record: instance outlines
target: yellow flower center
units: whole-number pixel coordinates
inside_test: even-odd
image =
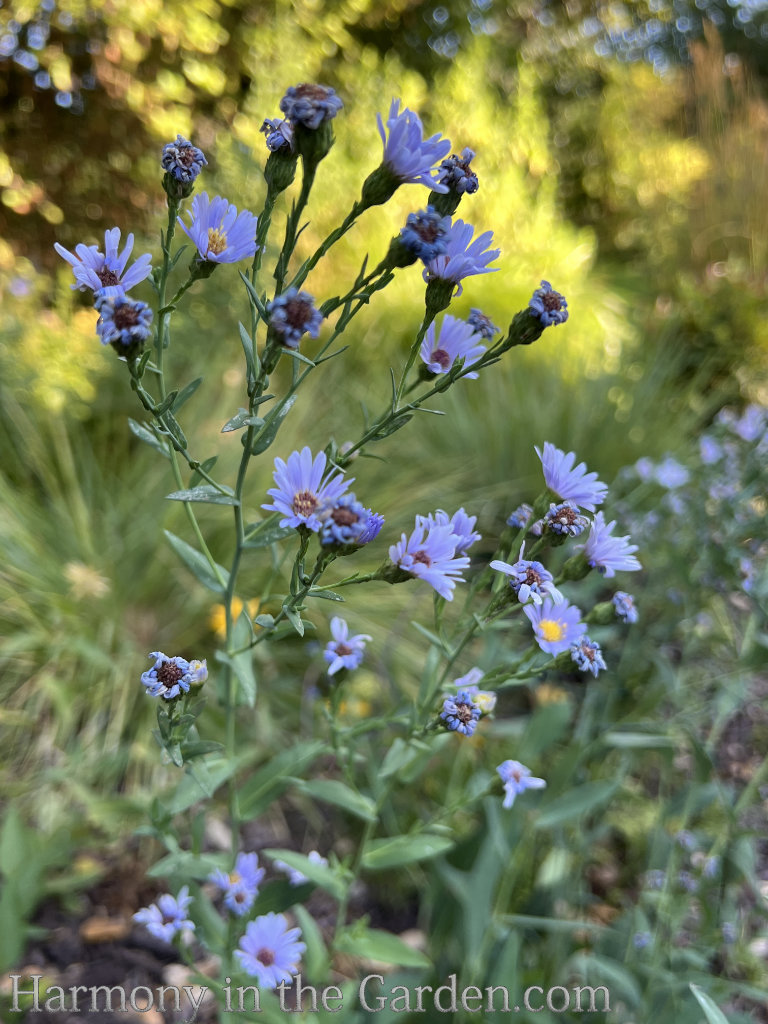
[[[565,634],[565,630],[561,623],[556,620],[542,619],[539,624],[542,636],[546,642],[557,642],[563,639]]]
[[[227,246],[227,236],[223,231],[213,228],[209,228],[208,233],[208,247],[207,251],[217,255],[221,253]]]
[[[229,876],[229,880],[231,884],[236,884],[241,881],[241,876],[236,872],[232,872]]]

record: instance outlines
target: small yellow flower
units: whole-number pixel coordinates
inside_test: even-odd
[[[571,700],[569,694],[564,689],[545,683],[537,687],[534,693],[536,703],[540,706],[559,703],[567,703]]]
[[[74,598],[78,600],[85,598],[102,598],[110,591],[109,581],[98,573],[96,569],[81,562],[68,562],[64,568],[64,573],[70,584],[70,589]]]
[[[217,604],[212,606],[209,618],[210,629],[220,638],[225,638],[226,634],[226,614],[224,605]],[[238,596],[233,596],[231,608],[233,623],[239,617],[244,607],[243,601]],[[254,598],[247,601],[247,610],[252,620],[258,613],[260,605],[259,600]]]

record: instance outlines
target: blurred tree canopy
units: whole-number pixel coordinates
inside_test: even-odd
[[[588,298],[600,324],[593,336],[613,347],[629,334],[681,334],[692,355],[685,377],[707,363],[706,380],[724,380],[733,397],[733,366],[747,364],[767,346],[759,310],[765,279],[768,113],[763,95],[768,3],[648,0],[619,3],[536,0],[450,0],[443,4],[413,0],[318,0],[250,5],[238,0],[18,1],[0,11],[0,270],[33,279],[39,271],[62,270],[51,244],[97,241],[114,223],[142,237],[163,210],[157,170],[160,147],[179,132],[189,136],[209,154],[211,182],[257,212],[263,195],[261,122],[278,114],[279,99],[289,83],[313,79],[333,85],[346,100],[345,129],[340,130],[334,170],[341,185],[312,216],[312,233],[339,218],[347,188],[357,189],[355,164],[378,144],[371,114],[397,95],[422,114],[431,131],[442,129],[452,134],[456,151],[469,144],[479,153],[483,196],[473,208],[474,222],[504,233],[531,274],[560,272],[561,286],[579,289],[578,280],[601,267]]]

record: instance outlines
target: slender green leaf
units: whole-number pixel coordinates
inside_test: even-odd
[[[263,320],[267,320],[266,310],[261,297],[257,293],[250,281],[244,273],[240,271],[240,276],[254,304]]]
[[[281,860],[291,868],[299,871],[309,880],[333,895],[336,899],[340,899],[344,896],[345,887],[343,881],[332,869],[325,865],[316,863],[303,855],[291,850],[273,848],[264,850],[265,854],[274,860]]]
[[[384,870],[433,858],[453,847],[454,841],[450,838],[423,833],[402,835],[370,841],[363,857],[363,867],[369,870]]]
[[[266,418],[264,426],[253,442],[251,449],[252,455],[257,455],[268,449],[275,439],[284,420],[295,403],[297,396],[292,394],[271,411]]]
[[[376,806],[370,798],[356,792],[344,783],[336,780],[318,779],[300,783],[301,791],[315,798],[342,808],[355,816],[368,821],[375,821],[377,817]]]
[[[422,952],[411,947],[396,935],[382,930],[356,927],[354,926],[341,932],[334,944],[337,951],[405,967],[432,967],[430,959]]]
[[[311,588],[306,597],[311,597],[338,602],[344,602],[345,598],[329,590],[322,590]]]
[[[297,350],[288,348],[284,348],[283,353],[289,356],[314,368],[317,364],[305,356]]]
[[[159,417],[169,410],[173,407],[179,390],[174,390],[169,393],[155,409],[155,414]]]
[[[206,484],[188,489],[173,492],[165,496],[169,500],[184,501],[234,506],[238,505],[239,501],[231,494],[223,493],[210,484]]]
[[[129,417],[128,422],[131,432],[139,439],[157,451],[165,457],[170,459],[170,454],[167,445],[163,442],[146,426],[130,418]]]
[[[304,624],[299,613],[296,609],[285,606],[282,606],[286,616],[299,636],[304,637]]]
[[[261,418],[250,414],[248,410],[244,408],[240,408],[236,414],[229,420],[224,425],[221,429],[222,433],[235,431],[250,425],[261,427],[265,421]]]
[[[620,782],[605,780],[586,783],[573,789],[552,801],[540,812],[535,823],[537,829],[554,827],[571,820],[593,812],[600,806],[608,802],[619,787]]]
[[[196,391],[204,379],[200,377],[191,382],[178,392],[172,406],[175,411],[178,411],[192,396]]]
[[[206,473],[210,473],[218,460],[218,456],[212,456],[207,459],[201,464],[199,470],[194,470],[190,478],[189,485],[190,489],[196,486],[203,478],[200,470],[204,471]]]
[[[207,559],[196,549],[169,531],[165,530],[165,535],[176,553],[199,581],[205,586],[216,593],[223,594],[226,589],[228,574],[227,570],[217,565],[221,579],[217,577]]]
[[[256,549],[266,547],[290,537],[295,536],[296,532],[294,528],[281,527],[275,522],[266,519],[264,522],[255,527],[251,524],[246,530],[246,539],[244,543],[244,547]]]
[[[262,767],[241,786],[239,802],[241,813],[246,818],[254,818],[269,806],[272,800],[292,784],[293,776],[303,773],[325,749],[324,742],[314,741],[294,745],[278,754]]]

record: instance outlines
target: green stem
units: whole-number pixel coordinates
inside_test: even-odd
[[[353,226],[360,215],[366,208],[357,200],[341,225],[329,234],[310,258],[305,262],[291,281],[290,286],[299,288],[311,271],[336,242]]]
[[[420,347],[429,326],[435,318],[435,313],[428,309],[425,312],[423,320],[411,349],[397,389],[395,400],[395,410],[399,407],[404,392],[407,377],[419,353]]]

